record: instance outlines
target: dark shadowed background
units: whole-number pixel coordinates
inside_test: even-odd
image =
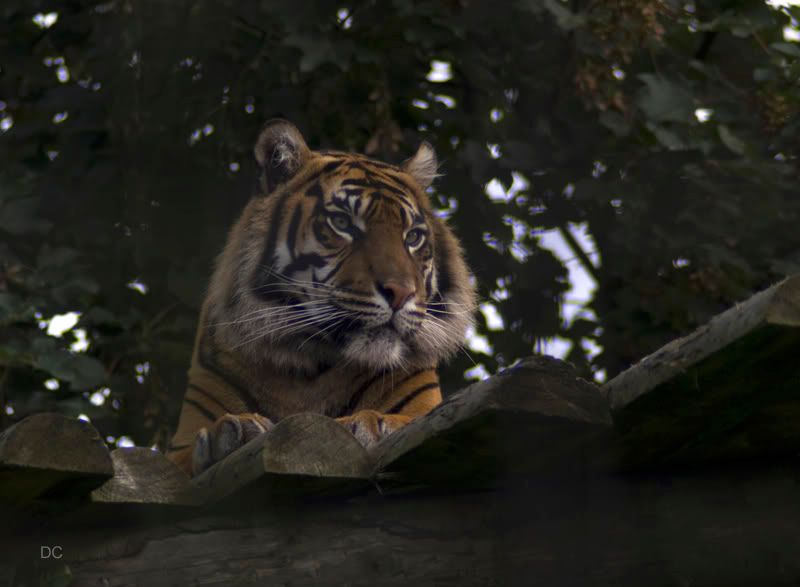
[[[174,424],[185,384],[196,320],[213,259],[254,186],[253,142],[264,120],[280,115],[296,123],[312,147],[354,150],[396,163],[411,155],[421,139],[436,145],[444,175],[435,185],[433,199],[463,239],[485,305],[468,349],[441,372],[449,391],[533,352],[551,352],[576,364],[587,377],[601,381],[749,294],[800,268],[800,200],[797,156],[800,149],[800,9],[797,2],[658,0],[377,1],[93,0],[2,0],[0,18],[0,428],[39,410],[87,416],[112,444],[162,445]]]

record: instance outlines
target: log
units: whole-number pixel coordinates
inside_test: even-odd
[[[43,413],[30,416],[0,433],[0,498],[9,502],[23,502],[48,497],[52,498],[68,493],[74,496],[86,494],[104,482],[113,475],[112,461],[101,435],[87,422],[51,413]]]
[[[378,478],[393,484],[438,484],[466,486],[491,485],[510,475],[561,471],[565,468],[605,467],[613,456],[610,443],[605,443],[598,451],[598,438],[610,436],[611,417],[606,400],[596,386],[578,377],[574,369],[566,363],[549,357],[530,357],[497,375],[461,390],[425,416],[416,420],[384,439],[370,451]]]
[[[800,451],[800,360],[800,279],[799,275],[787,279],[724,312],[688,336],[671,342],[605,384],[603,391],[609,400],[625,451],[625,466],[655,466],[662,463],[697,464],[710,461],[789,456]]]
[[[91,498],[94,503],[117,504],[126,504],[198,505],[199,500],[192,492],[187,475],[161,453],[144,447],[126,447],[116,449],[110,453],[114,469],[114,476],[91,493]]]
[[[302,495],[321,492],[325,477],[337,484],[336,479],[378,479],[382,490],[405,490],[420,485],[440,485],[481,486],[492,485],[508,474],[591,466],[609,460],[608,442],[596,451],[598,436],[610,434],[611,417],[606,401],[596,386],[579,378],[569,364],[547,357],[531,357],[501,374],[462,390],[431,412],[390,435],[370,451],[365,451],[346,430],[330,418],[316,414],[299,414],[281,421],[274,429],[249,443],[195,479],[192,485],[199,490],[205,501],[216,501],[235,493],[259,479],[268,480],[269,492],[276,495],[279,483],[283,494]],[[591,452],[596,463],[587,463],[585,456]]]
[[[535,477],[517,486],[489,492],[434,493],[313,503],[276,509],[249,509],[221,517],[200,517],[145,530],[114,526],[88,532],[75,527],[60,543],[75,585],[104,585],[110,587],[188,585],[349,585],[353,587],[424,585],[493,586],[566,585],[619,586],[753,585],[792,586],[800,579],[800,559],[796,555],[800,532],[795,467],[750,471],[705,471],[691,475]],[[37,563],[51,573],[56,561]]]
[[[327,416],[311,413],[301,413],[283,419],[268,432],[257,437],[192,480],[192,486],[205,502],[214,502],[239,493],[247,487],[251,492],[273,497],[290,496],[320,495],[366,485],[372,471],[371,462],[365,449],[345,428]]]

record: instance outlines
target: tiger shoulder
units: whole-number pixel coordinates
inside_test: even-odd
[[[202,308],[178,426],[167,455],[188,473],[196,475],[287,416],[300,412],[317,412],[335,418],[367,447],[435,407],[442,399],[435,367],[460,348],[475,311],[475,292],[459,241],[444,220],[435,215],[426,191],[438,173],[434,148],[424,142],[413,156],[398,166],[348,152],[311,150],[296,127],[280,119],[265,125],[253,149],[260,173],[259,187],[230,231],[227,243],[217,262]]]

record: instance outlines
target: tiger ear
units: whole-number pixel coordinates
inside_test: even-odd
[[[310,151],[301,133],[293,124],[281,119],[274,119],[267,122],[260,134],[254,148],[254,154],[262,173],[262,181],[267,192],[271,192],[279,185],[291,179],[302,166],[310,156]]]
[[[438,167],[438,163],[436,154],[434,148],[427,142],[423,140],[414,156],[407,160],[402,165],[402,169],[417,181],[423,190],[430,186],[434,179],[440,175],[437,173]]]

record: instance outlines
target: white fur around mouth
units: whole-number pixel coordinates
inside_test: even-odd
[[[377,327],[363,330],[356,333],[351,337],[343,350],[344,355],[350,359],[380,369],[397,367],[402,363],[407,347],[400,335],[391,324],[387,323]]]

